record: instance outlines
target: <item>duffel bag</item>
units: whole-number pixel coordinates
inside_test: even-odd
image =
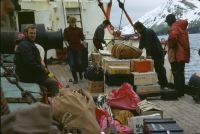
[[[98,65],[89,65],[86,69],[85,73],[84,74],[85,79],[87,79],[91,81],[103,81],[104,77],[104,73],[103,68]]]

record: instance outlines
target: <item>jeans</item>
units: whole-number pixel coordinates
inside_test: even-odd
[[[79,72],[79,74],[82,74],[83,70],[83,62],[82,57],[83,59],[83,54],[82,50],[76,50],[78,51],[72,50],[70,50],[68,51],[67,60],[70,67],[71,72],[74,79],[75,80],[77,81],[78,80],[76,72]]]
[[[182,94],[184,93],[185,81],[184,70],[185,66],[185,62],[175,62],[171,63],[171,66],[174,79],[174,83],[175,89],[179,92],[177,93]]]

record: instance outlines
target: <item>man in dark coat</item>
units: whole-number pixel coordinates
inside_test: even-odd
[[[102,42],[104,44],[106,44],[106,41],[104,39],[104,30],[107,26],[111,24],[109,20],[104,20],[103,23],[98,26],[95,31],[93,39],[93,43],[97,51],[100,49],[101,50],[103,50]]]
[[[168,86],[168,83],[166,75],[166,71],[164,67],[164,52],[160,42],[155,32],[151,29],[146,28],[142,23],[138,21],[134,25],[134,29],[141,35],[139,47],[141,49],[145,48],[146,50],[146,56],[150,56],[154,61],[154,67],[156,72],[158,76],[159,83],[162,89],[163,88]]]
[[[31,24],[26,27],[24,31],[25,38],[19,44],[17,49],[16,50],[15,56],[16,72],[19,77],[20,81],[25,82],[37,83],[46,87],[50,90],[52,96],[56,95],[56,94],[58,91],[58,85],[56,81],[52,78],[51,79],[48,75],[49,72],[47,68],[41,64],[41,59],[39,51],[35,45],[34,43],[36,36],[36,26]]]

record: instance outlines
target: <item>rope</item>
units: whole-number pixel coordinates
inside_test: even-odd
[[[30,97],[31,98],[33,102],[37,102],[37,101],[31,93],[32,92],[23,89],[18,82],[19,78],[18,80],[18,77],[14,72],[10,72],[3,64],[2,62],[1,64],[2,68],[8,73],[13,75],[15,79],[16,80],[12,80],[7,76],[4,77],[12,84],[15,84],[17,88],[21,91],[22,97],[26,97],[24,98]]]

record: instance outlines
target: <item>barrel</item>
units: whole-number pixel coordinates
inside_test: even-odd
[[[114,44],[111,50],[111,52],[112,56],[116,58],[116,48],[117,48],[119,44],[115,44],[115,46]]]
[[[139,58],[141,56],[142,52],[141,50],[135,47],[131,46],[131,47],[127,45],[121,44],[120,44],[116,46],[117,47],[113,49],[113,54],[114,52],[116,53],[111,55],[113,55],[120,59],[126,59]]]

